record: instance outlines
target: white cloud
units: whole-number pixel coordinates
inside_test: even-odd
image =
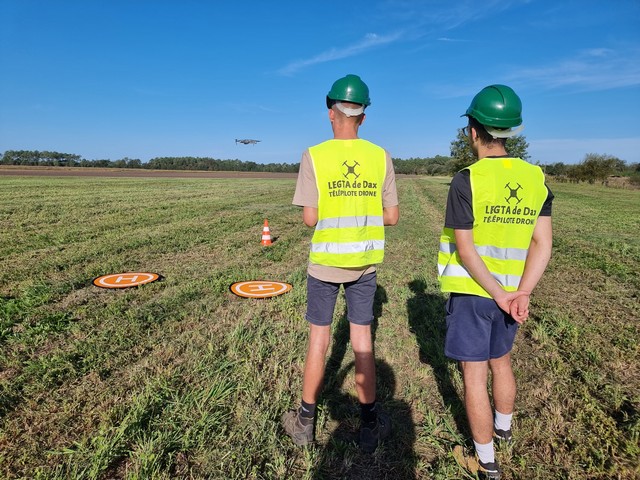
[[[243,114],[251,114],[255,113],[259,111],[270,113],[280,113],[280,111],[276,109],[263,105],[259,104],[247,103],[236,103],[229,102],[225,103],[227,109]]]
[[[469,42],[469,40],[457,39],[458,38],[440,37],[436,39],[438,40],[436,41],[445,42],[454,42],[452,43],[461,42]]]
[[[583,54],[588,57],[605,57],[612,54],[615,54],[614,50],[606,48],[596,48],[592,49],[584,50]]]
[[[617,51],[609,48],[596,48],[580,51],[573,56],[540,65],[530,66],[512,66],[510,73],[506,73],[501,82],[495,83],[506,83],[518,90],[525,86],[538,90],[553,89],[563,89],[570,92],[588,92],[640,86],[640,47]],[[478,83],[476,78],[475,82],[437,84],[425,86],[431,96],[447,99],[473,96],[477,93]],[[494,79],[486,79],[485,84],[493,83]]]
[[[304,68],[317,64],[329,62],[334,60],[346,58],[361,54],[374,48],[389,44],[399,40],[402,36],[402,32],[398,32],[387,35],[380,35],[373,33],[369,33],[361,40],[354,44],[338,48],[332,48],[308,59],[298,60],[290,63],[277,72],[283,75],[291,75]]]
[[[487,0],[480,2],[469,0],[444,3],[438,0],[389,0],[383,3],[385,18],[406,23],[424,34],[433,29],[440,31],[446,31],[454,29],[470,22],[477,22],[489,17],[495,18],[502,12],[517,6],[530,3],[530,0]]]
[[[524,84],[532,84],[551,89],[556,88],[569,87],[579,91],[596,91],[640,85],[640,48],[636,47],[618,51],[607,48],[597,48],[578,52],[575,56],[544,65],[532,67],[517,67],[509,77],[509,81]]]

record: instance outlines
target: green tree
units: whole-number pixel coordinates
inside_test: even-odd
[[[569,167],[562,162],[557,162],[552,164],[543,166],[545,173],[549,175],[566,175],[568,168]]]
[[[468,137],[464,134],[462,129],[458,129],[456,138],[451,142],[450,149],[450,154],[452,158],[449,164],[449,173],[452,174],[474,163],[477,159],[469,144]]]
[[[128,159],[127,162],[127,168],[134,168],[138,169],[142,167],[142,163],[140,159]]]
[[[46,151],[8,150],[3,154],[1,163],[7,165],[21,165],[34,166],[38,165],[57,166],[75,166],[79,165],[82,159],[79,155],[56,152]]]
[[[612,163],[614,174],[620,174],[624,173],[627,169],[628,168],[626,162],[616,157],[612,157]]]
[[[452,174],[474,163],[477,159],[469,144],[468,138],[464,134],[462,129],[458,129],[457,135],[450,145],[450,151],[452,160],[449,164],[450,173]],[[505,148],[509,155],[526,160],[530,158],[528,151],[529,145],[525,137],[520,135],[506,139]]]
[[[395,171],[398,174],[434,175],[447,174],[447,165],[450,160],[450,157],[437,155],[435,157],[402,159],[396,158],[392,159]]]
[[[625,162],[613,156],[605,154],[588,153],[583,160],[577,167],[579,172],[578,178],[592,184],[598,180],[604,184],[608,177],[612,175],[618,171],[623,170],[626,166]]]

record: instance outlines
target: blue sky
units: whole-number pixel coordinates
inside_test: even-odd
[[[47,150],[78,154],[87,159],[153,158],[159,156],[197,156],[250,161],[297,163],[304,148],[332,137],[324,100],[334,80],[349,73],[359,74],[370,88],[372,102],[360,136],[383,146],[396,158],[424,157],[449,154],[449,145],[466,121],[461,117],[474,94],[486,85],[501,83],[512,86],[523,100],[524,131],[532,161],[578,163],[587,153],[612,154],[630,163],[640,161],[640,4],[637,0],[593,1],[486,0],[482,1],[301,1],[109,0],[1,0],[0,5],[0,153],[10,149]],[[262,140],[258,145],[236,145],[234,139],[250,138]]]

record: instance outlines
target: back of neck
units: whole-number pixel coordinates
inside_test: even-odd
[[[478,157],[479,159],[483,158],[497,156],[495,157],[503,156],[507,156],[508,154],[505,149],[502,145],[494,145],[490,147],[485,146],[481,144],[478,148]]]
[[[351,125],[337,125],[334,123],[332,124],[334,139],[341,140],[351,140],[358,139],[358,127],[355,128]]]

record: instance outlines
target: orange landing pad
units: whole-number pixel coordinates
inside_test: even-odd
[[[126,273],[110,274],[95,278],[92,283],[96,286],[102,288],[116,289],[127,288],[147,284],[158,280],[162,277],[157,273],[139,272],[128,272]]]
[[[244,281],[235,283],[230,286],[231,292],[238,296],[245,298],[267,298],[277,296],[289,292],[292,288],[291,284],[275,281]]]

